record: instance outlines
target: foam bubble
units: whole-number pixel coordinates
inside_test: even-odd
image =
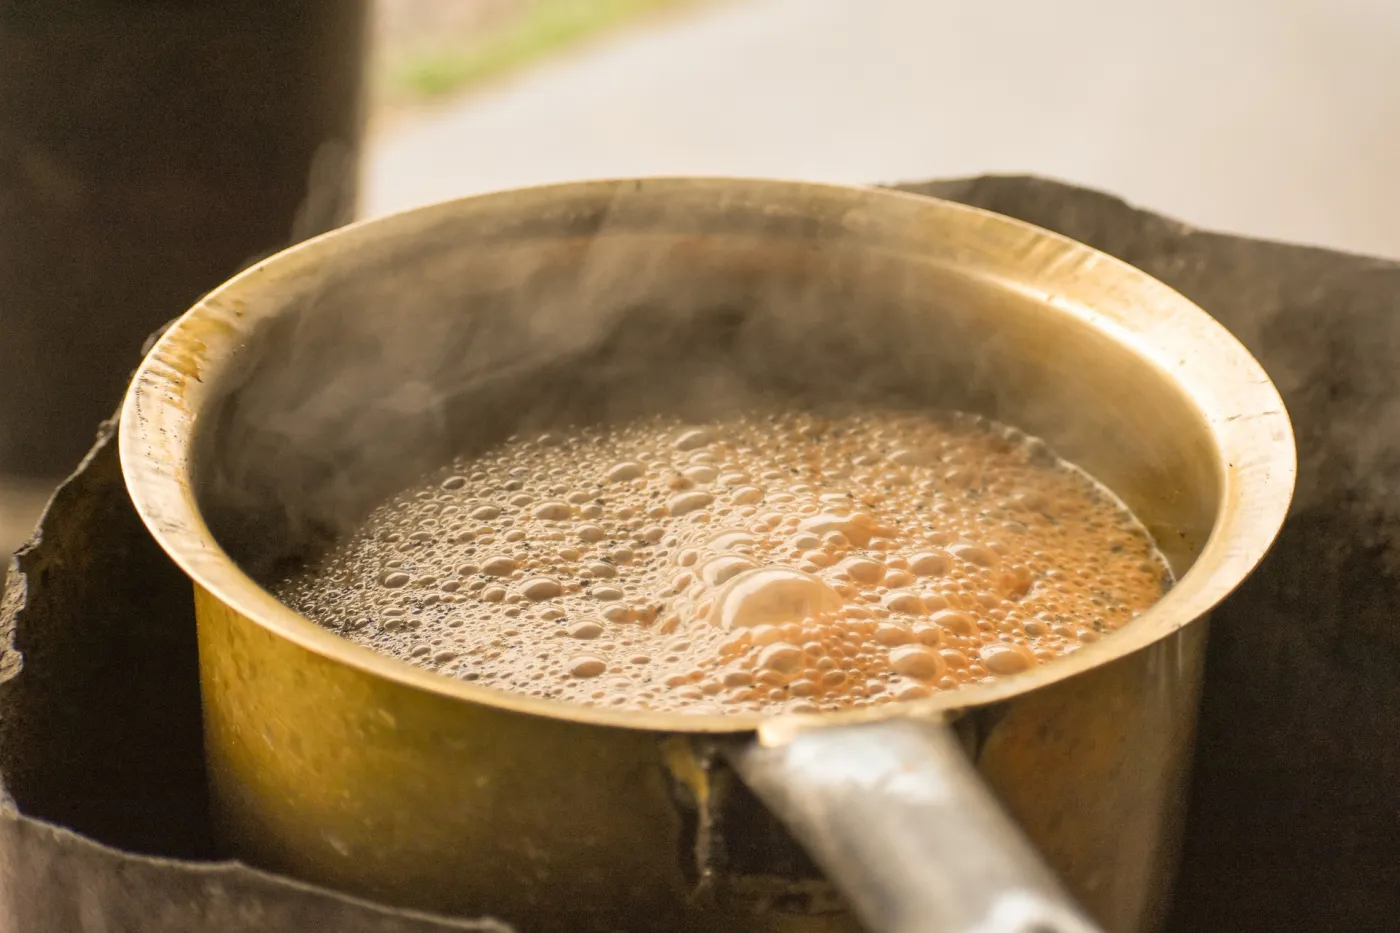
[[[744,572],[729,580],[717,596],[710,613],[710,620],[721,629],[750,628],[761,625],[776,625],[834,610],[840,606],[841,600],[831,587],[813,575],[785,567],[765,567]]]
[[[706,428],[696,428],[684,432],[674,441],[674,447],[680,451],[689,451],[710,444],[713,438],[712,433]]]
[[[528,599],[535,601],[551,599],[561,595],[562,587],[559,581],[549,577],[536,577],[524,581],[520,588],[520,593]]]
[[[889,656],[890,668],[899,675],[926,680],[934,679],[940,675],[943,669],[943,661],[936,653],[921,645],[904,645],[891,649]]]
[[[637,479],[643,476],[645,471],[642,466],[634,461],[623,461],[616,464],[607,471],[605,475],[606,481],[610,483],[619,483]]]

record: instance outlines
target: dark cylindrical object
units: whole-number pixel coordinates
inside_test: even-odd
[[[57,5],[0,0],[0,474],[50,476],[65,473],[89,445],[95,425],[108,414],[140,357],[142,338],[248,262],[351,218],[361,120],[366,0],[243,0],[219,3],[153,4],[91,0]]]

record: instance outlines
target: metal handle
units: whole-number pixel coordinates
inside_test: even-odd
[[[948,726],[924,721],[897,719],[853,726],[813,727],[785,740],[752,743],[730,751],[731,760],[745,782],[788,827],[850,901],[859,918],[872,933],[1098,933],[1099,929],[1073,902],[982,781]]]

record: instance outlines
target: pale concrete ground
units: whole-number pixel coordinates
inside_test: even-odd
[[[0,589],[3,589],[3,579],[8,555],[26,539],[35,525],[52,490],[51,484],[43,481],[4,476],[0,476]]]
[[[1153,0],[982,0],[720,0],[716,4],[637,28],[392,128],[368,147],[363,207],[368,216],[471,192],[576,178],[677,173],[726,174],[858,182],[995,172],[1034,172],[1114,191],[1138,203],[1208,227],[1400,257],[1400,5],[1390,0]]]

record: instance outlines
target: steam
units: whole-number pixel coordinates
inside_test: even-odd
[[[1062,414],[1075,401],[1019,382],[1006,355],[1012,351],[979,308],[1009,298],[940,271],[881,256],[839,216],[784,214],[754,204],[658,198],[642,188],[620,187],[604,205],[560,198],[557,205],[533,214],[502,198],[473,214],[445,212],[414,237],[349,239],[316,278],[289,288],[287,303],[240,354],[240,372],[217,390],[198,440],[196,485],[214,533],[255,575],[348,529],[378,502],[449,459],[517,434],[566,423],[599,423],[662,411],[697,419],[779,398],[810,404],[873,401],[974,409],[1075,447],[1066,424],[1088,438],[1106,429],[1083,407],[1068,422]]]

